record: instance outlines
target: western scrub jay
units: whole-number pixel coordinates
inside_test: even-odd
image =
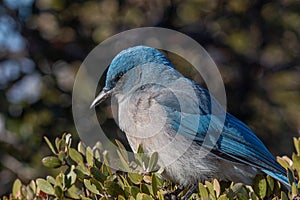
[[[213,178],[251,184],[254,177],[258,174],[263,172],[285,184],[289,185],[285,169],[278,163],[265,146],[245,124],[230,114],[224,111],[225,115],[223,124],[217,114],[212,113],[211,106],[215,104],[221,113],[223,109],[207,90],[195,82],[181,75],[164,55],[156,49],[145,46],[135,46],[122,51],[113,59],[107,72],[105,86],[90,107],[97,105],[110,96],[116,98],[118,106],[118,126],[124,131],[132,149],[136,151],[139,143],[147,153],[158,152],[158,165],[165,167],[164,176],[180,184],[185,185],[197,184],[198,182]],[[219,135],[214,134],[217,130],[221,130]],[[207,135],[209,142],[204,142]]]

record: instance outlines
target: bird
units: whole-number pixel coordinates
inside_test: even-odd
[[[115,98],[117,106],[117,123],[119,127],[125,134],[132,150],[136,152],[139,145],[143,147],[144,151],[150,154],[154,152],[158,152],[158,165],[164,167],[163,177],[184,186],[194,185],[205,180],[216,179],[220,180],[238,182],[251,185],[256,175],[265,173],[289,187],[290,185],[286,175],[286,170],[280,165],[262,142],[247,125],[226,111],[212,95],[209,91],[198,83],[182,75],[163,53],[157,49],[147,46],[133,46],[118,53],[112,60],[106,75],[105,85],[100,93],[96,96],[91,105],[91,109],[109,98]],[[213,114],[211,106],[215,105],[219,112]],[[224,113],[224,121],[220,119],[218,113]],[[221,134],[215,134],[219,129]],[[205,142],[206,137],[209,142]]]

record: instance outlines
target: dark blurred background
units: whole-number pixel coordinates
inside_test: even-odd
[[[100,42],[115,34],[128,29],[145,26],[165,27],[179,31],[198,41],[210,54],[217,64],[225,82],[229,111],[249,125],[263,141],[274,155],[292,155],[292,136],[299,136],[300,124],[300,2],[296,0],[263,1],[255,0],[188,0],[184,1],[174,0],[100,0],[2,0],[0,6],[0,164],[0,196],[10,191],[14,179],[18,177],[26,183],[30,179],[52,173],[42,166],[40,161],[42,157],[51,153],[42,138],[47,135],[52,141],[66,131],[71,133],[78,139],[72,118],[71,103],[72,86],[77,71],[85,56]]]

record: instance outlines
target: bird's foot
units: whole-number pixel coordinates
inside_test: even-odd
[[[183,188],[185,187],[181,186],[179,187],[174,191],[171,193],[164,195],[164,199],[167,200],[175,200],[179,199],[178,195],[185,189]]]
[[[192,185],[183,197],[183,200],[188,200],[195,191],[197,187],[197,185],[193,184],[195,185]]]

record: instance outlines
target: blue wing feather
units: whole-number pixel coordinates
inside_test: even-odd
[[[170,107],[166,104],[162,103],[168,115],[170,126],[178,133],[186,137],[192,138],[202,146],[212,149],[212,153],[224,159],[253,166],[260,169],[266,173],[287,185],[289,185],[286,175],[286,170],[278,163],[265,146],[249,128],[242,122],[227,112],[224,124],[224,127],[217,116],[212,115],[207,105],[210,105],[210,97],[208,92],[198,84],[193,83],[195,86],[195,91],[199,100],[199,114],[183,113],[179,108]],[[213,134],[209,137],[210,143],[202,143],[207,135],[208,128],[211,124],[212,130],[222,130],[220,137],[216,139]],[[206,107],[202,107],[204,102]]]

